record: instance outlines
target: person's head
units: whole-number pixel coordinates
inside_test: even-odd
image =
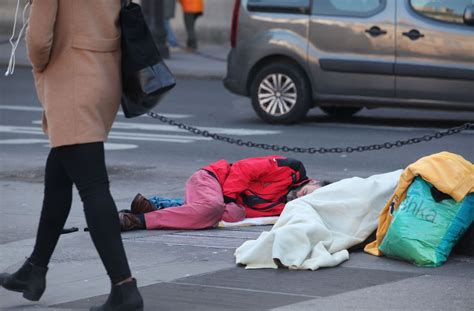
[[[295,199],[306,195],[311,193],[320,188],[329,184],[331,183],[327,181],[322,181],[311,179],[309,181],[302,185],[298,187],[291,189],[287,195],[287,200],[288,202]]]

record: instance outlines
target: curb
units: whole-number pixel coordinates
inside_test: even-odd
[[[204,48],[205,52],[203,54],[202,52],[193,54],[181,50],[171,53],[171,57],[164,60],[170,70],[177,78],[192,79],[198,79],[221,80],[225,77],[227,66],[224,55],[227,55],[227,49],[214,46],[211,46],[211,50]],[[7,67],[10,59],[10,54],[11,48],[7,39],[0,40],[0,70]],[[31,68],[23,41],[18,48],[16,55],[16,65],[18,68],[23,67],[27,67]]]
[[[218,81],[219,79],[219,81],[224,79],[224,76],[218,75],[208,74],[210,75],[203,75],[188,73],[176,73],[170,68],[171,71],[175,77],[183,79],[204,79]]]
[[[224,74],[212,73],[201,73],[189,72],[185,72],[178,70],[173,69],[170,65],[169,68],[170,70],[176,78],[187,79],[196,79],[219,80],[223,80],[225,76]],[[0,68],[1,72],[0,73],[3,74],[6,69],[7,65],[8,67],[8,62],[0,61]],[[16,68],[27,68],[31,69],[31,65],[29,64],[20,63],[16,63]]]

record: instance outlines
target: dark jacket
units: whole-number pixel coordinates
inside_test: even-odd
[[[166,19],[170,19],[175,17],[175,14],[176,0],[164,0],[164,18]]]

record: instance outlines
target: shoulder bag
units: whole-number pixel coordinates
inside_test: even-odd
[[[122,57],[122,94],[121,105],[126,118],[136,117],[149,112],[158,104],[165,94],[175,86],[176,82],[174,77],[164,62],[157,48],[150,31],[146,23],[140,6],[127,0],[121,0],[120,22],[122,37],[121,41]]]

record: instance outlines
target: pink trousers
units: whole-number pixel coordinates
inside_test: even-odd
[[[189,177],[186,183],[185,190],[185,204],[181,206],[162,209],[144,214],[147,229],[201,229],[215,227],[220,220],[231,222],[242,221],[245,217],[245,208],[234,203],[225,204],[221,187],[217,180],[205,170],[200,170]]]

